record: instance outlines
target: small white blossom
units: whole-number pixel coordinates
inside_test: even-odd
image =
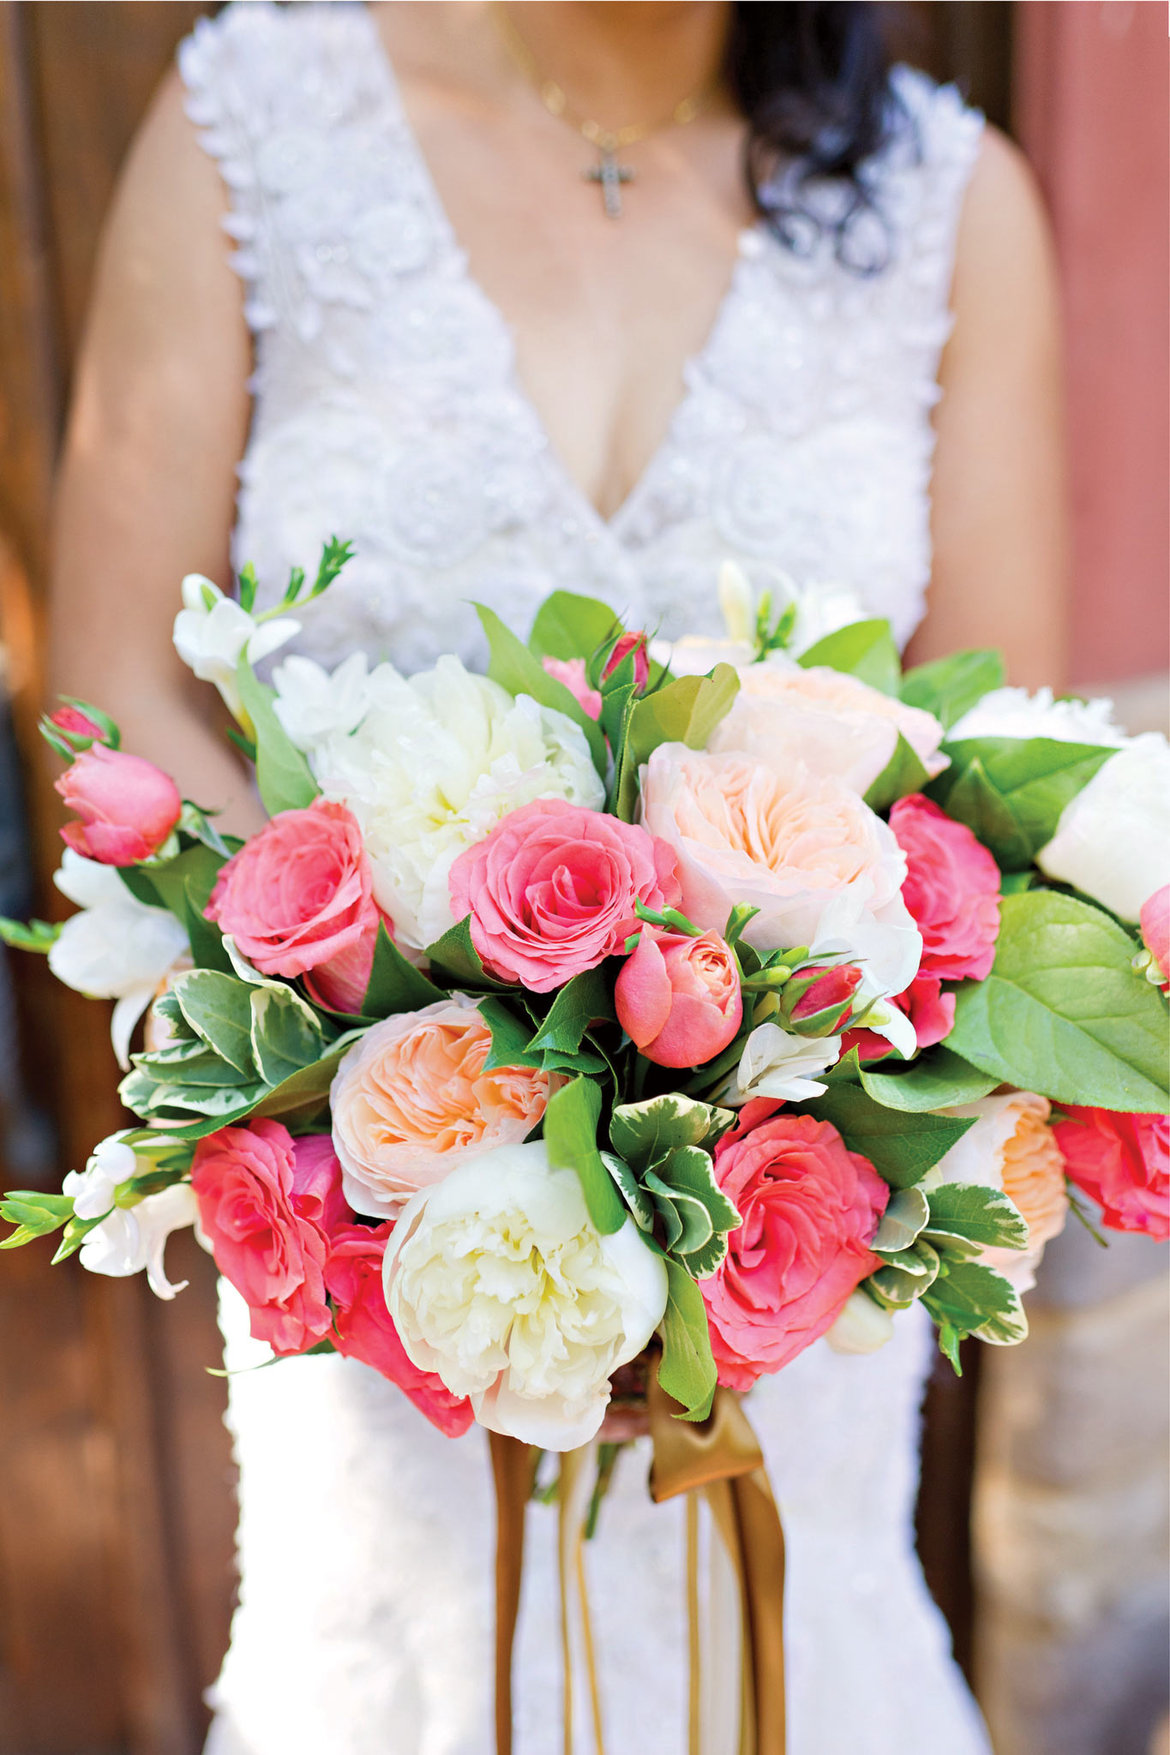
[[[1037,855],[1037,865],[1053,880],[1069,884],[1131,924],[1138,923],[1143,905],[1170,880],[1170,746],[1160,733],[1147,733],[1135,738],[1106,761],[1064,808],[1054,836]]]
[[[298,749],[307,753],[333,736],[349,734],[357,729],[374,701],[379,671],[390,667],[379,667],[372,675],[368,673],[366,655],[359,652],[351,655],[331,673],[310,659],[298,656],[287,657],[272,675],[276,691],[275,712],[285,732]]]
[[[827,1086],[815,1076],[834,1065],[840,1057],[841,1036],[810,1038],[786,1031],[776,1023],[769,1021],[756,1027],[747,1038],[738,1067],[717,1098],[721,1104],[738,1107],[755,1098],[772,1098],[796,1102],[822,1095]]]
[[[248,724],[239,692],[236,667],[244,650],[253,665],[274,652],[300,631],[301,623],[286,617],[260,621],[203,576],[196,574],[186,576],[182,583],[183,610],[175,617],[173,642],[181,659],[199,679],[213,682],[238,723]]]
[[[113,1207],[117,1188],[136,1174],[138,1163],[136,1155],[121,1133],[116,1133],[100,1142],[89,1158],[84,1172],[71,1171],[63,1178],[62,1193],[73,1198],[75,1217],[84,1220],[100,1218]]]
[[[84,1238],[79,1254],[82,1266],[89,1271],[122,1278],[145,1270],[151,1290],[163,1300],[171,1300],[189,1282],[170,1283],[164,1269],[165,1244],[172,1231],[195,1224],[197,1208],[194,1192],[188,1183],[177,1183],[145,1198],[132,1208],[116,1208]]]

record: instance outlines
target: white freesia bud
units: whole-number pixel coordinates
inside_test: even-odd
[[[114,868],[91,861],[67,848],[54,881],[63,894],[80,905],[80,912],[67,920],[47,956],[51,970],[66,985],[91,997],[117,1000],[110,1029],[120,1066],[128,1067],[128,1048],[134,1025],[169,972],[189,950],[187,932],[168,910],[139,903],[130,893]]]
[[[199,679],[213,682],[237,722],[248,725],[237,682],[237,665],[244,650],[254,665],[273,653],[300,631],[300,623],[288,617],[259,621],[202,575],[186,575],[182,583],[183,608],[174,621],[173,640],[177,653]]]
[[[380,669],[368,675],[366,655],[359,652],[351,655],[331,673],[310,659],[291,655],[274,670],[272,680],[276,690],[275,713],[287,735],[300,750],[307,752],[336,735],[344,736],[357,729],[373,701]]]
[[[757,1026],[747,1038],[738,1068],[718,1096],[719,1103],[737,1108],[752,1099],[765,1097],[797,1102],[821,1095],[827,1086],[815,1076],[835,1064],[840,1055],[841,1037],[809,1038],[785,1031],[776,1023],[769,1021]]]
[[[171,1300],[188,1282],[170,1283],[163,1268],[166,1241],[172,1231],[194,1224],[197,1214],[196,1200],[189,1183],[178,1183],[146,1197],[132,1208],[117,1208],[86,1236],[79,1253],[82,1266],[89,1271],[116,1277],[127,1277],[145,1269],[152,1292],[164,1300]]]
[[[864,1355],[877,1351],[891,1339],[893,1334],[893,1314],[881,1307],[866,1293],[859,1289],[851,1294],[833,1325],[826,1332],[826,1339],[833,1350],[841,1354]]]
[[[1019,739],[1039,738],[1120,747],[1127,741],[1125,733],[1112,721],[1113,703],[1104,697],[1088,701],[1073,698],[1057,700],[1048,687],[1031,694],[1023,688],[1003,687],[988,692],[948,731],[948,742],[995,737]]]
[[[755,634],[755,602],[751,585],[744,571],[735,562],[728,560],[721,567],[718,580],[718,598],[728,637],[732,641],[753,643]]]
[[[133,1149],[126,1143],[123,1133],[116,1133],[100,1142],[89,1158],[84,1172],[71,1171],[63,1178],[62,1193],[73,1198],[75,1216],[82,1220],[100,1218],[113,1207],[117,1189],[137,1173],[138,1161]]]
[[[1131,924],[1137,924],[1144,903],[1170,880],[1170,747],[1160,733],[1147,733],[1135,738],[1107,760],[1064,808],[1055,835],[1037,855],[1037,864],[1050,878],[1069,884]]]
[[[501,1147],[463,1162],[435,1187],[408,1201],[387,1245],[383,1274],[387,1305],[409,1358],[421,1369],[436,1372],[453,1394],[470,1396],[477,1419],[489,1428],[550,1450],[563,1451],[585,1444],[602,1424],[612,1372],[642,1351],[663,1316],[668,1291],[663,1259],[646,1246],[631,1219],[614,1235],[602,1236],[589,1219],[579,1179],[572,1170],[551,1170],[543,1142]]]

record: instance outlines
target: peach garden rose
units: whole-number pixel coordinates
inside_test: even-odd
[[[928,1175],[928,1180],[978,1184],[1001,1189],[1018,1208],[1029,1228],[1028,1250],[987,1249],[979,1258],[1009,1279],[1019,1292],[1032,1287],[1045,1244],[1063,1229],[1068,1211],[1063,1159],[1049,1120],[1051,1107],[1048,1099],[1031,1092],[1018,1091],[989,1097],[945,1113],[974,1119],[974,1124]]]
[[[439,1181],[467,1154],[523,1141],[541,1119],[549,1096],[549,1076],[537,1069],[516,1066],[485,1070],[492,1037],[472,998],[455,993],[449,999],[386,1019],[371,1028],[342,1059],[331,1086],[333,1132],[346,1198],[355,1211],[373,1217],[392,1217],[414,1193]]]

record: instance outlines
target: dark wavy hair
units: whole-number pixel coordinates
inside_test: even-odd
[[[876,273],[888,262],[893,242],[873,196],[867,166],[904,121],[892,93],[882,5],[849,0],[809,3],[738,0],[733,6],[727,49],[726,74],[731,91],[749,124],[744,173],[755,206],[787,247],[805,253],[828,231],[838,260],[858,273]],[[837,185],[838,197],[828,204],[810,199],[814,185],[827,179]]]

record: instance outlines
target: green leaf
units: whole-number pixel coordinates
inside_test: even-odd
[[[0,916],[0,941],[12,948],[31,952],[46,953],[50,950],[62,931],[62,924],[33,919],[26,923]]]
[[[604,1152],[600,1153],[603,1162],[617,1185],[639,1228],[647,1234],[653,1234],[656,1212],[655,1203],[629,1165],[612,1153]]]
[[[733,667],[719,662],[709,676],[691,676],[675,679],[633,703],[627,719],[625,745],[615,753],[614,811],[624,820],[631,821],[636,810],[638,769],[662,743],[679,742],[693,749],[704,749],[712,731],[729,710],[739,689],[739,679]]]
[[[658,1372],[658,1381],[663,1391],[684,1409],[683,1418],[692,1421],[705,1420],[710,1413],[717,1381],[716,1368],[712,1354],[706,1309],[700,1290],[691,1275],[677,1262],[667,1258],[668,1300],[661,1327],[663,1349]]]
[[[906,1307],[922,1296],[933,1283],[940,1270],[941,1262],[938,1252],[920,1236],[908,1249],[885,1257],[883,1266],[872,1274],[865,1283],[879,1294],[881,1300],[898,1307]]]
[[[245,1077],[255,1077],[256,1068],[252,1056],[250,990],[246,984],[226,974],[211,969],[195,969],[177,977],[171,990],[186,1021],[201,1040]]]
[[[604,738],[599,728],[566,687],[546,672],[538,657],[511,632],[494,612],[483,605],[475,604],[475,608],[489,644],[489,676],[514,696],[527,695],[546,707],[556,710],[579,726],[585,735],[595,767],[603,780],[607,770],[607,758]]]
[[[853,675],[884,693],[896,696],[899,691],[901,669],[897,649],[886,619],[870,619],[851,624],[824,637],[799,656],[798,663],[803,667],[825,666]]]
[[[597,1124],[601,1107],[601,1091],[596,1081],[578,1076],[552,1094],[544,1112],[543,1134],[550,1164],[555,1168],[573,1168],[579,1176],[592,1222],[601,1234],[612,1234],[620,1229],[626,1218],[626,1210],[597,1147]]]
[[[929,1217],[922,1234],[942,1253],[955,1250],[962,1254],[974,1254],[986,1248],[1027,1249],[1029,1235],[1028,1227],[1019,1210],[1007,1195],[1000,1190],[976,1184],[945,1183],[929,1191]]]
[[[994,1090],[999,1081],[971,1065],[950,1048],[941,1046],[920,1054],[903,1073],[874,1072],[860,1067],[860,1083],[869,1096],[886,1107],[911,1112],[932,1112],[945,1108],[962,1106],[977,1101]]]
[[[254,1068],[245,1073],[200,1041],[172,1045],[153,1053],[135,1054],[132,1065],[150,1076],[160,1089],[172,1086],[212,1085],[237,1088],[257,1083],[257,1074]]]
[[[183,913],[180,918],[187,931],[192,957],[197,969],[216,971],[229,977],[233,972],[233,965],[223,943],[222,933],[214,923],[206,919],[203,911],[207,897],[200,897],[195,879],[188,879],[183,888]]]
[[[865,793],[865,801],[874,811],[883,812],[899,799],[922,790],[929,778],[928,772],[915,750],[899,730],[893,755]]]
[[[174,914],[183,925],[187,926],[187,909],[194,903],[201,913],[210,895],[219,872],[225,861],[223,856],[205,845],[196,844],[169,860],[137,868],[119,868],[119,876],[137,899],[151,906],[162,906]]]
[[[637,1169],[659,1163],[669,1152],[679,1147],[713,1145],[735,1121],[735,1114],[679,1093],[671,1093],[637,1103],[615,1106],[610,1125],[610,1141],[616,1154]]]
[[[895,1188],[911,1187],[956,1143],[973,1123],[970,1119],[892,1109],[875,1101],[859,1086],[844,1083],[831,1086],[806,1108],[819,1119],[830,1122],[839,1130],[848,1148],[866,1157],[880,1175]]]
[[[1167,1009],[1160,995],[1131,966],[1135,941],[1110,916],[1076,897],[1049,890],[1034,890],[1003,898],[995,964],[985,982],[964,984],[957,995],[956,1020],[947,1045],[995,1080],[1040,1093],[1058,1102],[1141,1112],[1160,1112],[1167,1107]]]
[[[389,935],[384,922],[379,922],[371,973],[362,1005],[362,1016],[383,1018],[406,1011],[420,1009],[447,998],[446,993],[432,982],[402,954]]]
[[[73,1201],[71,1197],[39,1191],[18,1190],[9,1192],[0,1199],[0,1219],[16,1227],[15,1231],[0,1241],[0,1248],[15,1248],[54,1231],[67,1222],[73,1215]]]
[[[933,789],[949,814],[967,823],[1004,866],[1011,869],[1027,865],[1054,834],[1064,808],[1115,751],[1109,747],[1047,739],[980,738],[966,739],[943,746],[952,764]],[[977,777],[967,780],[968,773],[977,765]]]
[[[292,742],[278,720],[273,707],[274,692],[258,681],[246,654],[242,654],[237,667],[237,677],[243,705],[252,725],[256,749],[256,778],[262,801],[270,815],[308,807],[320,792],[305,757]]]
[[[1018,1294],[1005,1277],[981,1262],[963,1261],[947,1265],[921,1301],[942,1330],[945,1325],[961,1337],[972,1333],[993,1344],[1006,1345],[1018,1343],[1026,1337],[1028,1324]]]
[[[73,1216],[66,1222],[60,1241],[51,1259],[51,1265],[57,1265],[67,1259],[79,1250],[89,1232],[102,1222],[102,1217],[85,1220],[81,1220]]]
[[[555,591],[542,603],[532,624],[529,646],[539,659],[546,656],[562,660],[578,657],[587,658],[621,632],[621,623],[609,606],[593,598],[564,591]]]
[[[249,1110],[254,1117],[275,1117],[285,1120],[289,1114],[301,1109],[319,1107],[327,1096],[334,1075],[343,1057],[364,1032],[355,1030],[339,1038],[320,1059],[291,1074],[272,1090],[262,1093]]]
[[[907,704],[931,712],[947,730],[987,693],[1004,685],[1004,669],[1001,653],[988,649],[973,649],[914,667],[903,676],[901,697]]]
[[[426,955],[430,964],[441,980],[447,981],[452,987],[501,990],[514,985],[502,982],[487,973],[471,939],[469,915],[450,928],[433,944],[427,947]]]
[[[895,1257],[912,1248],[930,1218],[930,1205],[926,1196],[918,1185],[893,1191],[871,1244],[873,1251],[886,1257]]]
[[[541,1067],[545,1064],[542,1051],[530,1048],[531,1026],[528,1021],[518,1016],[507,1001],[500,996],[490,995],[479,1000],[477,1008],[491,1032],[492,1044],[485,1065],[485,1070],[514,1066]]]
[[[322,1049],[322,1031],[311,1008],[290,988],[267,985],[250,989],[251,1017],[251,1042],[256,1064],[266,1086],[279,1086],[296,1072],[319,1059]]]
[[[614,1015],[611,989],[600,967],[576,975],[558,991],[549,1011],[532,1036],[528,1046],[533,1051],[548,1049],[571,1053],[579,1049],[586,1031],[592,1022],[612,1019]]]

